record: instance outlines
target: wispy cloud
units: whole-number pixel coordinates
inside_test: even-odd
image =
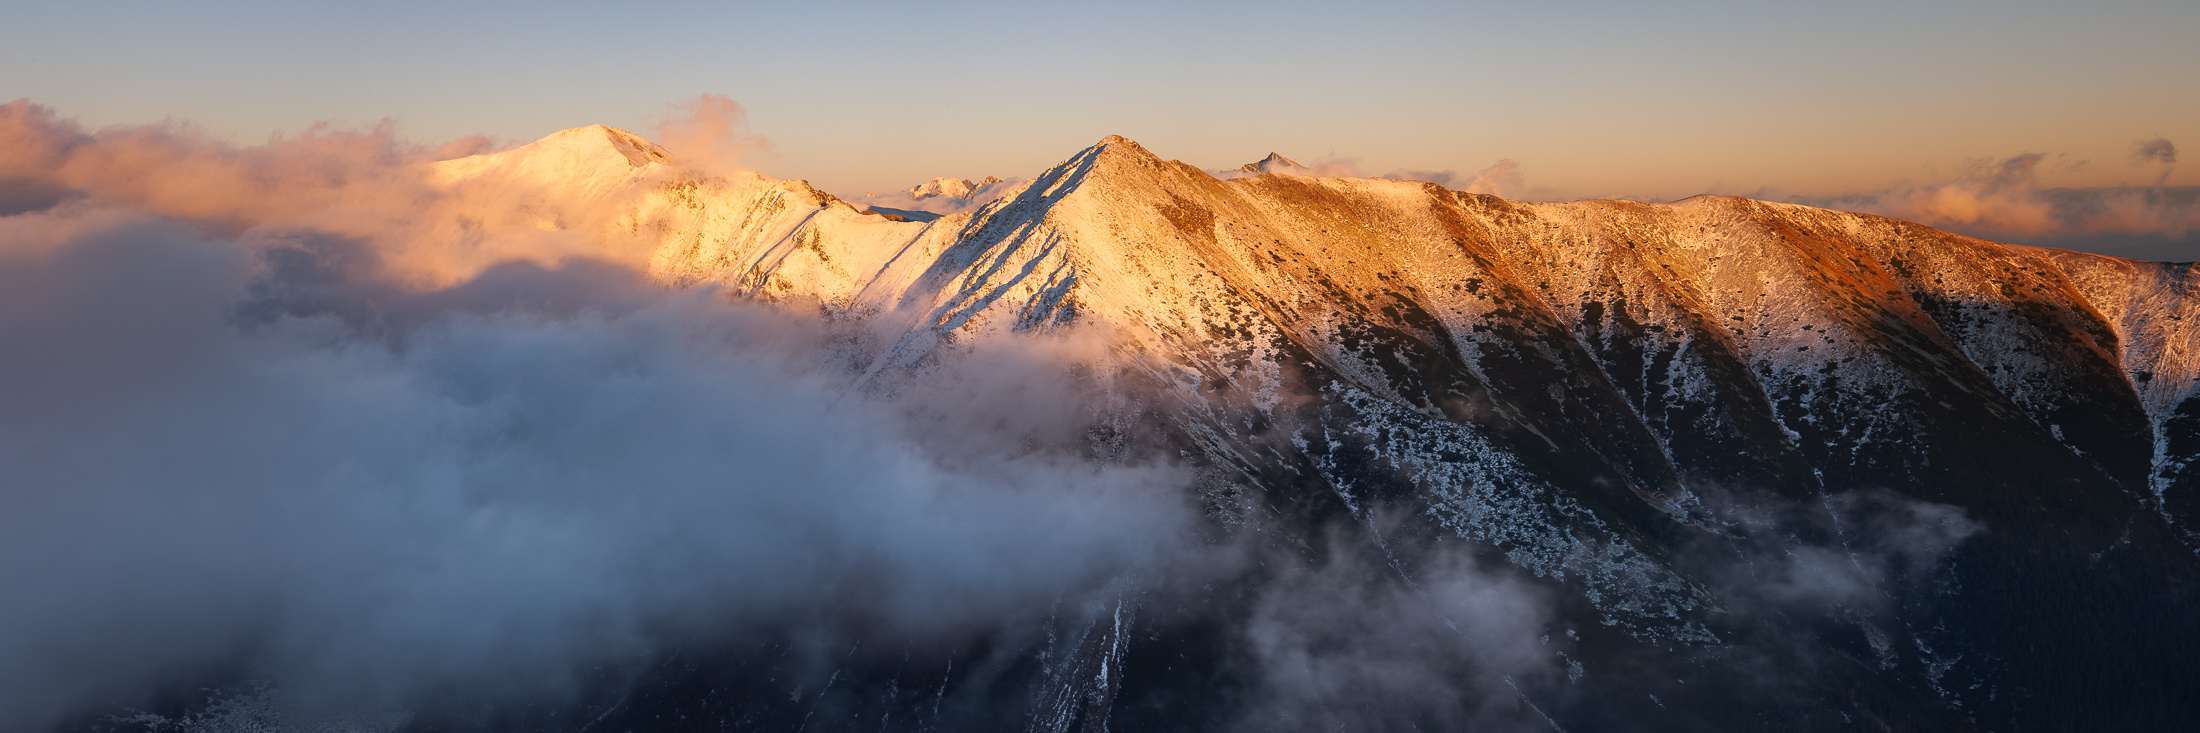
[[[1969,235],[2004,241],[2052,244],[2103,236],[2172,241],[2188,238],[2200,231],[2200,189],[2151,187],[2047,188],[2039,184],[2040,168],[2052,158],[2046,154],[2026,153],[1995,161],[1973,161],[1964,173],[1946,181],[1843,196],[1798,196],[1764,192],[1759,196],[1815,205],[1894,216]],[[2166,167],[2175,161],[2175,147],[2167,140],[2158,138],[2138,146],[2134,162],[2158,163]]]
[[[1275,155],[1260,163],[1233,169],[1210,171],[1217,177],[1227,179],[1258,175],[1266,173],[1328,177],[1363,178],[1373,177],[1430,182],[1449,189],[1470,193],[1516,198],[1530,194],[1520,163],[1511,159],[1504,159],[1484,169],[1464,174],[1454,170],[1396,169],[1371,177],[1355,158],[1341,158],[1332,154],[1305,165]]]
[[[2165,184],[2169,176],[2173,173],[2177,158],[2177,147],[2168,139],[2158,136],[2149,140],[2143,141],[2135,144],[2132,158],[2139,163],[2156,163],[2162,166],[2162,171],[2155,185],[2159,187]]]
[[[1381,177],[1432,182],[1447,188],[1464,192],[1511,198],[1518,198],[1528,193],[1525,177],[1517,160],[1504,159],[1491,166],[1470,174],[1461,174],[1451,170],[1429,171],[1402,169],[1386,173]]]
[[[1420,561],[1410,581],[1358,540],[1331,538],[1318,564],[1274,558],[1277,577],[1262,587],[1241,632],[1249,666],[1240,672],[1253,683],[1244,693],[1239,730],[1398,730],[1402,729],[1549,730],[1552,726],[1533,711],[1518,710],[1523,690],[1516,682],[1549,683],[1559,672],[1561,659],[1547,642],[1556,618],[1551,592],[1498,569],[1480,566],[1461,548],[1434,551]]]
[[[674,105],[671,113],[661,117],[654,127],[655,141],[693,165],[715,171],[738,169],[745,158],[754,154],[771,152],[773,147],[769,140],[753,133],[749,130],[746,110],[735,101],[722,95],[705,94]]]

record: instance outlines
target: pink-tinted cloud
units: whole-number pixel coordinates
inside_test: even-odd
[[[739,168],[742,160],[752,154],[769,152],[773,149],[770,141],[749,131],[746,112],[739,104],[724,95],[703,94],[691,100],[672,105],[673,113],[661,119],[654,127],[657,142],[691,165],[709,170],[724,171]]]
[[[1484,169],[1464,175],[1451,170],[1431,171],[1400,169],[1386,173],[1381,177],[1431,182],[1447,188],[1464,192],[1512,198],[1519,198],[1528,192],[1524,175],[1520,171],[1520,163],[1511,159],[1504,159]]]
[[[2200,204],[2193,189],[2166,189],[2159,186],[2079,189],[2040,187],[2038,171],[2049,156],[2028,152],[1996,162],[1976,162],[1965,174],[1948,181],[1840,197],[1786,197],[1796,202],[1892,216],[1982,238],[2021,242],[2051,240],[2092,235],[2140,235],[2180,239],[2200,230]],[[2174,162],[2175,146],[2160,138],[2140,145],[2143,162]]]
[[[213,139],[188,126],[175,123],[113,127],[92,132],[24,99],[0,106],[0,145],[13,151],[0,161],[0,178],[122,204],[157,215],[184,218],[227,227],[317,225],[353,232],[382,223],[336,220],[371,213],[393,217],[414,199],[429,193],[428,186],[405,169],[431,159],[430,151],[399,143],[390,120],[359,130],[319,125],[298,136],[277,136],[262,146],[238,148]]]
[[[671,160],[582,161],[572,156],[609,155],[620,143],[584,137],[615,138],[622,134],[605,128],[582,128],[531,144],[569,147],[568,155],[536,157],[577,163],[568,169],[540,170],[497,165],[490,140],[476,136],[433,146],[402,141],[391,120],[358,129],[322,125],[255,146],[235,146],[176,122],[90,130],[39,105],[19,100],[0,106],[0,215],[81,202],[189,222],[226,237],[249,231],[300,230],[367,243],[385,277],[428,285],[451,284],[503,262],[523,261],[548,266],[575,259],[591,259],[638,267],[646,262],[651,244],[613,235],[621,189],[583,178],[632,168],[632,176],[672,170]],[[710,140],[711,130],[739,108],[728,101],[698,105],[683,129],[695,140]]]

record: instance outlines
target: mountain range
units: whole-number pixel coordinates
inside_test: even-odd
[[[1047,611],[1048,638],[912,660],[884,652],[854,656],[831,676],[841,703],[826,717],[749,649],[699,650],[561,714],[595,717],[600,728],[839,729],[1211,730],[1231,727],[1425,729],[1477,725],[1566,730],[1913,730],[2170,729],[2191,718],[2191,663],[2200,647],[2200,279],[2193,267],[1983,241],[1892,218],[1732,197],[1527,203],[1401,180],[1318,177],[1276,154],[1225,179],[1111,136],[965,212],[917,217],[853,204],[800,182],[743,171],[697,172],[639,136],[600,126],[567,131],[513,150],[436,163],[439,183],[526,191],[523,215],[629,242],[654,280],[863,321],[862,378],[883,385],[971,342],[1073,332],[1099,335],[1116,410],[1092,416],[1089,455],[1097,462],[1163,455],[1197,470],[1197,502],[1217,543],[1248,543],[1273,559],[1184,593],[1126,586],[1113,606]],[[1302,710],[1258,697],[1245,645],[1277,624],[1249,598],[1320,571],[1389,589],[1386,603],[1422,603],[1459,637],[1428,648],[1415,680],[1361,687],[1309,686]],[[1474,614],[1445,611],[1443,577],[1462,562],[1550,600],[1551,623],[1502,638],[1474,631]],[[1321,642],[1346,651],[1391,629],[1376,603]],[[490,727],[528,728],[554,712],[511,713]],[[478,727],[478,719],[423,717],[420,729]],[[933,183],[932,193],[965,198],[974,186]]]

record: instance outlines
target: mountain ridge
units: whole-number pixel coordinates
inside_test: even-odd
[[[2164,331],[2164,323],[2178,323],[2194,305],[2192,284],[2172,266],[2036,248],[1986,243],[1876,216],[1833,212],[1801,206],[1704,195],[1665,205],[1606,202],[1526,204],[1444,190],[1431,184],[1362,180],[1347,185],[1278,181],[1222,182],[1186,164],[1165,162],[1126,137],[1109,136],[1085,152],[980,211],[927,224],[911,223],[898,230],[846,225],[846,214],[831,205],[839,199],[799,184],[787,193],[834,212],[824,221],[848,230],[846,234],[797,222],[774,232],[777,245],[808,235],[812,250],[827,252],[836,238],[902,237],[927,253],[947,251],[943,234],[1050,200],[1044,189],[1076,190],[1095,169],[1104,180],[1120,169],[1148,169],[1182,182],[1209,181],[1200,194],[1234,199],[1232,184],[1265,196],[1271,211],[1280,200],[1315,211],[1346,204],[1339,194],[1420,197],[1419,206],[1457,211],[1436,225],[1452,227],[1444,235],[1461,242],[1480,240],[1485,250],[1458,252],[1479,265],[1471,269],[1506,284],[1506,298],[1532,306],[1540,328],[1553,328],[1570,319],[1578,331],[1586,310],[1548,305],[1538,293],[1550,289],[1551,275],[1560,275],[1561,303],[1599,302],[1599,310],[1618,306],[1618,300],[1591,301],[1591,291],[1610,293],[1616,277],[1635,279],[1622,288],[1644,296],[1661,296],[1669,326],[1686,320],[1693,331],[1739,356],[1761,359],[1785,372],[1824,366],[1827,360],[1808,358],[1812,348],[1847,359],[1860,356],[1826,335],[1828,327],[1843,330],[1842,339],[1924,339],[1918,345],[1961,351],[1980,373],[2006,375],[1993,392],[2023,391],[2025,380],[2042,376],[2037,361],[2007,357],[2011,350],[1995,348],[2051,329],[2072,335],[2079,351],[2091,351],[2101,358],[2091,360],[2074,351],[2059,356],[2098,368],[2101,359],[2122,363],[2128,354],[2139,363],[2124,371],[2134,391],[2145,374],[2147,423],[2160,425],[2191,396],[2200,368],[2190,357],[2196,346],[2193,335]],[[748,258],[744,274],[752,291],[799,292],[829,300],[875,291],[890,278],[885,261],[870,272],[886,277],[855,287],[856,272],[815,273],[799,252],[781,252],[768,268],[763,254]],[[1582,252],[1584,241],[1525,243],[1532,240],[1493,229],[1489,223],[1531,214],[1550,230],[1596,221],[1641,229],[1675,240],[1648,257],[1635,252],[1633,241],[1619,242],[1631,255],[1604,246],[1603,256]],[[2059,302],[2025,301],[2048,309],[2044,320],[1995,314],[1992,328],[1960,328],[1961,344],[1917,302],[1921,298],[1951,311],[1949,327],[1988,295],[1987,289],[2058,293]],[[1134,230],[1146,233],[1168,228],[1192,235],[1200,260],[1243,277],[1260,269],[1222,250],[1198,207],[1178,206],[1138,223]],[[1720,237],[1675,236],[1717,230],[1721,223],[1741,223],[1745,236],[1772,237],[1788,247],[1770,251],[1757,242],[1761,261],[1740,269],[1718,265]],[[661,247],[652,272],[675,284],[726,278],[726,272],[698,266],[699,255],[665,256],[669,250]],[[1853,235],[1865,232],[1906,242],[1929,241],[1932,247],[1869,248],[1873,262],[1857,260],[1840,239],[1812,234],[1811,226]],[[1004,282],[1009,288],[993,297],[1015,294],[1022,305],[1016,323],[1033,323],[1059,311],[1066,289],[1035,301],[1038,290],[1016,291],[1015,282]],[[1744,338],[1743,328],[1680,315],[1716,312],[1755,323],[1798,308],[1814,318],[1784,315],[1795,324],[1771,326]],[[1097,252],[1065,270],[1059,257],[1051,269],[1056,287],[1104,261],[1111,270],[1123,272],[1128,263]],[[1787,293],[1769,292],[1763,282],[1802,282],[1825,297],[1799,304]],[[1438,309],[1471,316],[1492,306],[1475,298],[1442,298]],[[1050,207],[1067,209],[1053,219],[1080,222],[1094,218],[1080,199],[1055,201]],[[1430,257],[1416,257],[1388,275],[1402,278],[1443,268]],[[1936,263],[1932,284],[1915,275],[1897,277],[1889,268],[1918,268],[1908,257]],[[2153,281],[2154,289],[2138,293],[2112,276],[2117,271]],[[2110,324],[2093,301],[2120,297],[2139,303],[2113,302],[2109,307],[2128,316]],[[1762,309],[1744,305],[1731,296],[1746,288],[1759,298],[1782,297]],[[1596,273],[1563,265],[1552,254],[1578,261],[1604,259]],[[833,254],[863,262],[878,260],[881,246],[866,254],[849,247]],[[870,302],[872,308],[909,308],[921,295],[907,292],[898,302]],[[1974,265],[1979,258],[2002,263],[1999,282]],[[2138,480],[2159,496],[2168,493],[2167,476]],[[2082,291],[2064,267],[2082,268],[2092,293]],[[1446,284],[1422,282],[1414,293],[1443,293]],[[962,313],[954,328],[965,328],[982,310]],[[1969,392],[1976,389],[1971,375],[1950,375]],[[2156,456],[2152,472],[2171,469],[2168,456]],[[1352,286],[1364,293],[1389,286],[1362,281]],[[2041,403],[2031,411],[2040,420],[2057,408]],[[1193,200],[1148,186],[1147,194]],[[1611,234],[1574,232],[1571,236],[1610,239]],[[1376,249],[1361,244],[1360,255],[1375,260]],[[1253,211],[1242,219],[1257,223],[1269,216]],[[1901,327],[1888,331],[1865,327],[1880,322]],[[1471,275],[1451,277],[1457,283],[1484,281]],[[1534,271],[1525,275],[1508,274],[1525,264]],[[2117,396],[2117,403],[2137,400],[2135,394]],[[1167,273],[1147,272],[1147,278],[1167,279]],[[1783,272],[1766,272],[1766,264],[1785,267]],[[1321,253],[1297,252],[1303,262]],[[1712,283],[1740,275],[1744,282]],[[1969,253],[1969,259],[1950,255],[1951,250]],[[2127,468],[2116,471],[2132,484]],[[2110,341],[2119,352],[2109,359]],[[1013,250],[994,253],[1014,258]],[[1337,292],[1335,282],[1321,285]],[[1015,221],[1030,223],[1026,213]],[[1961,285],[1945,282],[1959,276]]]
[[[1261,175],[1222,179],[1112,134],[978,209],[917,223],[873,215],[798,181],[652,168],[637,177],[620,226],[651,251],[650,275],[672,286],[706,285],[892,324],[868,370],[916,369],[943,344],[1083,325],[1106,327],[1118,368],[1166,395],[1166,430],[1211,476],[1201,499],[1220,526],[1270,529],[1300,545],[1342,531],[1377,549],[1404,584],[1435,549],[1462,541],[1560,593],[1604,630],[1584,634],[1576,652],[1595,666],[1635,666],[1707,684],[1583,682],[1538,689],[1560,719],[1593,726],[1654,713],[1648,703],[1590,704],[1591,692],[1651,692],[1705,721],[1798,705],[1830,715],[1865,711],[1829,692],[1864,689],[1924,727],[2073,725],[2088,696],[2143,695],[2131,721],[2175,709],[2144,677],[2193,647],[2193,621],[2174,610],[2191,593],[2200,483],[2200,331],[2184,324],[2200,303],[2191,267],[1981,241],[1886,217],[1712,195],[1663,204],[1612,201],[1525,203],[1408,181]],[[1816,548],[1845,553],[1861,568],[1887,538],[1865,531],[1918,507],[1953,507],[1985,530],[1959,534],[1946,555],[1889,565],[1865,594],[1809,611],[1729,613],[1762,603],[1725,582],[1706,546],[1758,563]],[[1796,674],[1804,698],[1722,713],[1723,691],[1749,688],[1751,674],[1710,661],[1738,649],[1778,650],[1793,642],[1850,661]],[[1096,661],[1099,676],[1049,694],[1110,700],[1156,693],[1118,666]],[[2123,623],[2073,632],[2070,602],[2116,598]],[[1139,653],[1117,632],[1094,660]],[[2094,669],[2090,680],[2054,687],[2069,668]],[[1102,704],[1057,722],[1110,718]],[[2102,653],[2122,655],[2129,668],[2102,667]]]

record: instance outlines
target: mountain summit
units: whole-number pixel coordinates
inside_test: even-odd
[[[2191,612],[2200,506],[2200,280],[2191,267],[1987,242],[1883,217],[1712,195],[1661,205],[1607,200],[1528,204],[1411,181],[1260,175],[1221,179],[1112,135],[974,210],[919,222],[871,215],[802,184],[765,178],[633,180],[645,193],[625,220],[654,235],[651,274],[672,286],[707,284],[896,325],[876,348],[873,371],[919,368],[933,352],[973,340],[1086,328],[1109,335],[1110,370],[1154,396],[1139,431],[1095,430],[1096,445],[1159,444],[1202,470],[1201,507],[1231,540],[1272,546],[1310,571],[1341,566],[1429,603],[1459,551],[1552,598],[1558,615],[1507,652],[1454,638],[1410,683],[1463,694],[1430,669],[1500,677],[1516,699],[1475,702],[1522,724],[1573,729],[1970,729],[2167,726],[2190,707],[2166,680],[2200,651],[2200,623]],[[1209,605],[1138,609],[1134,588],[1114,613],[1068,614],[1066,642],[981,653],[945,667],[1049,659],[1020,680],[1034,730],[1200,728],[1237,703],[1227,692],[1257,683],[1230,650],[1278,627],[1237,603],[1296,571],[1277,569],[1226,581]],[[1385,725],[1442,725],[1431,698],[1384,690],[1383,709],[1351,713]],[[863,714],[953,723],[938,705],[880,693]],[[785,696],[757,693],[753,710],[800,718]],[[1320,704],[1356,710],[1367,701],[1330,690]],[[1304,169],[1275,154],[1242,172]]]
[[[937,178],[910,188],[907,192],[911,197],[919,200],[938,196],[956,199],[969,199],[982,189],[1003,182],[999,178],[989,176],[975,183],[966,179]]]
[[[1272,151],[1267,157],[1260,161],[1242,166],[1239,170],[1245,173],[1254,174],[1295,171],[1304,171],[1305,167]]]

